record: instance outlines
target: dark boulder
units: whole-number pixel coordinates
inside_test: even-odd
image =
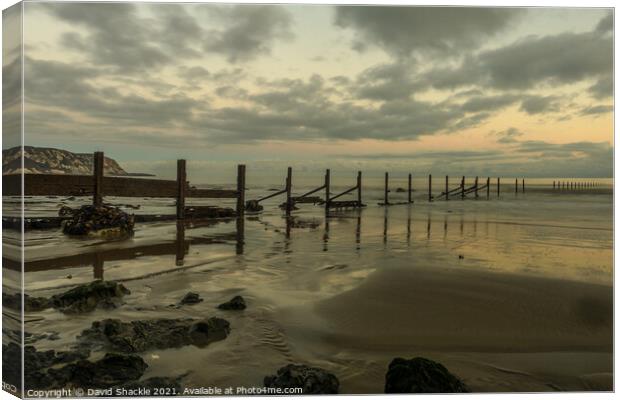
[[[259,204],[259,202],[255,200],[250,200],[246,202],[245,207],[245,211],[250,212],[259,212],[263,210],[263,206]]]
[[[466,387],[462,381],[451,373],[441,364],[425,358],[417,357],[409,360],[398,358],[393,359],[389,366],[386,376],[385,393],[464,393],[468,391]]]
[[[44,297],[34,297],[24,294],[24,312],[35,312],[44,310],[51,307],[48,299]],[[2,295],[2,302],[3,306],[10,308],[14,310],[21,310],[22,298],[20,293],[10,294],[10,295],[3,292]]]
[[[77,313],[90,312],[97,308],[109,309],[118,307],[121,303],[123,296],[131,293],[124,285],[113,281],[107,281],[97,280],[87,284],[78,286],[64,293],[57,295],[51,297],[49,301],[52,306],[65,313]]]
[[[71,351],[55,352],[54,350],[38,351],[34,346],[28,345],[24,347],[24,378],[27,389],[39,389],[59,387],[64,387],[68,382],[66,377],[58,376],[53,376],[54,372],[50,373],[51,367],[61,364],[73,363],[85,360],[89,357],[90,353],[89,349],[81,349],[77,351]],[[21,346],[12,342],[7,345],[2,345],[3,371],[3,380],[16,385],[21,381]]]
[[[397,193],[403,193],[407,191],[404,188],[400,187],[399,186],[396,190]]]
[[[134,224],[134,216],[126,213],[117,207],[86,205],[75,210],[69,211],[64,208],[60,209],[70,218],[63,222],[63,232],[68,235],[75,235],[82,236],[95,233],[100,234],[104,236],[117,238],[122,237],[127,237],[133,234]]]
[[[202,302],[203,300],[199,295],[199,294],[192,292],[188,292],[181,300],[179,304],[182,305],[187,305],[196,304]]]
[[[242,310],[246,308],[246,304],[244,298],[241,296],[237,295],[227,302],[221,304],[217,306],[219,309],[226,310]]]
[[[139,379],[144,373],[148,366],[141,357],[131,354],[124,354],[108,353],[101,359],[93,362],[88,360],[82,360],[68,364],[60,368],[51,368],[47,370],[48,377],[54,381],[53,387],[65,387],[68,385],[84,388],[108,388],[111,386],[119,385]]]
[[[336,376],[323,369],[311,367],[304,365],[298,365],[290,364],[279,369],[276,375],[268,376],[264,378],[264,386],[270,388],[302,388],[304,395],[313,394],[337,394],[339,389],[339,382]]]
[[[147,350],[177,348],[189,345],[203,347],[212,342],[225,339],[230,331],[230,324],[224,319],[213,317],[205,320],[185,319],[168,319],[138,320],[127,322],[123,322],[117,319],[108,319],[93,322],[90,328],[84,330],[78,338],[80,342],[98,346],[105,349],[130,353],[142,352]]]

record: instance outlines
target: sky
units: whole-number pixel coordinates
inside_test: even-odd
[[[251,170],[282,171],[289,165],[307,171],[331,169],[449,174],[549,177],[611,177],[613,157],[613,11],[607,8],[467,8],[356,6],[93,3],[24,3],[25,140],[28,145],[58,147],[81,152],[104,151],[131,172],[149,172],[172,177],[176,158],[188,158],[190,173],[212,177],[229,174],[237,163],[246,163]],[[2,65],[7,75],[18,68],[16,62]]]

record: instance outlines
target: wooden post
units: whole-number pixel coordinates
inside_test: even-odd
[[[93,160],[93,176],[94,180],[93,201],[93,205],[97,207],[102,206],[103,201],[102,190],[104,170],[104,152],[95,152]]]
[[[389,182],[389,177],[388,172],[385,172],[384,191],[384,205],[386,205],[386,207],[389,203],[388,194],[389,188],[388,190]]]
[[[449,187],[449,177],[447,174],[445,177],[445,200],[448,201],[449,199],[449,193],[448,195]]]
[[[429,174],[428,189],[428,201],[431,202],[432,200],[432,176],[433,175]]]
[[[292,207],[292,201],[291,197],[292,187],[292,167],[288,167],[287,169],[286,186],[286,206],[285,208],[287,217],[289,215],[290,215]]]
[[[488,177],[487,180],[486,184],[487,186],[487,201],[490,197],[490,177]]]
[[[186,185],[186,160],[181,159],[177,161],[177,219],[185,219],[185,207]]]
[[[238,165],[237,172],[237,202],[236,209],[237,217],[243,217],[245,208],[245,165]]]
[[[525,193],[525,182],[523,178],[522,181],[522,193]]]
[[[515,179],[515,194],[518,194],[518,179]]]
[[[474,188],[475,198],[478,198],[478,176],[476,176],[475,179]]]
[[[553,190],[557,189],[556,188],[556,184],[554,180],[553,182]]]
[[[500,195],[500,177],[498,177],[497,180],[497,197],[501,196]]]
[[[325,207],[326,213],[329,209],[330,193],[330,169],[326,169],[325,178]]]
[[[465,178],[466,177],[462,176],[461,185],[461,198],[464,199],[465,195]]]
[[[408,175],[408,203],[412,203],[412,175],[410,172]]]
[[[357,178],[357,187],[358,203],[358,207],[361,207],[362,205],[362,172],[360,171],[358,171]]]

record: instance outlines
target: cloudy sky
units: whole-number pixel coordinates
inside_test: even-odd
[[[25,3],[24,17],[26,140],[31,145],[59,147],[86,152],[102,150],[131,170],[174,175],[173,159],[184,157],[200,168],[215,172],[243,161],[255,169],[278,169],[287,165],[319,170],[323,168],[406,171],[412,169],[415,173],[547,176],[611,176],[613,155],[613,13],[607,9],[552,9],[379,7],[290,5],[120,4]]]

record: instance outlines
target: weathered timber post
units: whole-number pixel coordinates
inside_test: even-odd
[[[432,200],[432,176],[433,175],[429,174],[428,187],[428,201],[431,202]]]
[[[475,177],[474,190],[475,197],[477,200],[478,196],[478,176]]]
[[[518,179],[515,179],[515,194],[518,194]]]
[[[500,195],[500,177],[498,177],[497,180],[497,197],[501,196]]]
[[[556,188],[556,184],[554,180],[553,182],[553,190],[557,189]]]
[[[236,213],[238,218],[243,217],[245,209],[245,170],[246,172],[245,165],[241,164],[237,166],[237,198]]]
[[[387,206],[389,203],[388,194],[389,190],[388,185],[389,187],[389,177],[388,172],[385,172],[384,189],[384,204]]]
[[[487,201],[490,197],[490,177],[487,178],[486,186],[488,187],[486,187],[487,191]]]
[[[522,193],[525,193],[525,181],[526,180],[522,179]]]
[[[285,208],[287,217],[289,215],[290,215],[292,207],[292,200],[291,196],[292,188],[292,168],[288,166],[287,170],[286,185],[286,206]]]
[[[104,169],[104,152],[95,152],[93,158],[93,176],[94,180],[93,195],[93,205],[97,207],[102,206],[103,200],[102,192]]]
[[[177,219],[185,219],[185,207],[186,185],[186,160],[181,159],[177,161]]]
[[[362,172],[360,171],[358,171],[357,178],[357,191],[358,203],[358,207],[361,207],[362,205]]]
[[[326,213],[329,209],[330,195],[330,169],[326,169],[325,178],[325,207]]]
[[[461,198],[464,199],[465,195],[465,178],[466,177],[462,176],[461,185]]]
[[[448,201],[449,199],[449,193],[448,195],[449,187],[449,177],[447,174],[445,177],[445,200]]]
[[[176,252],[175,259],[175,266],[182,266],[184,262],[185,250],[185,225],[184,221],[179,220],[176,222],[177,228],[176,235],[175,248]]]
[[[408,175],[408,203],[412,203],[412,175],[410,172]]]

